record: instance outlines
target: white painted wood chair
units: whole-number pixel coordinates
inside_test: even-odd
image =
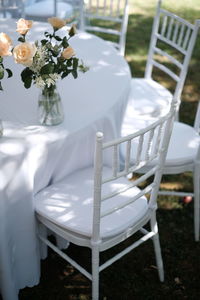
[[[192,193],[176,191],[172,190],[173,191],[161,190],[159,192],[160,195],[169,195],[181,197],[190,196],[194,197],[194,232],[195,240],[199,242],[200,230],[200,104],[199,102],[193,127],[187,124],[181,122],[175,121],[165,163],[164,165],[163,174],[167,175],[168,174],[180,174],[186,172],[192,172],[193,176],[193,191]],[[149,166],[146,166],[141,169],[136,171],[136,173],[144,173],[148,172],[152,167],[157,165],[157,161],[152,161]],[[121,150],[121,160],[123,165],[125,164],[126,150],[122,145]],[[133,164],[137,159],[137,154],[133,147],[130,156]]]
[[[24,16],[24,4],[23,0],[1,0],[0,3],[0,18],[19,18]]]
[[[118,49],[121,55],[124,55],[125,51],[126,36],[128,23],[128,0],[106,0],[102,1],[96,0],[91,0],[85,1],[83,0],[82,3],[80,23],[80,29],[84,31],[89,31],[95,33],[104,33],[107,37],[108,41],[112,37],[115,39],[110,42],[113,46]],[[99,23],[92,25],[94,20]]]
[[[171,101],[173,96],[178,99],[180,99],[188,69],[188,67],[200,25],[200,20],[196,20],[194,25],[174,14],[166,10],[161,8],[162,1],[160,0],[158,2],[156,14],[154,20],[149,50],[144,78],[133,78],[131,84],[131,89],[129,99],[129,113],[132,109],[132,118],[140,118],[144,121],[153,121],[160,116],[166,114],[169,109]],[[160,69],[163,72],[171,79],[175,87],[173,92],[171,92],[162,84],[153,79],[153,73],[156,68]]]
[[[164,275],[162,258],[160,248],[158,230],[156,218],[157,198],[157,194],[162,174],[162,169],[168,145],[173,124],[175,106],[172,106],[170,113],[148,127],[134,134],[108,142],[104,142],[102,133],[96,133],[96,142],[94,162],[94,168],[90,166],[76,171],[61,181],[45,188],[35,196],[35,206],[36,218],[38,222],[39,233],[39,239],[54,250],[87,277],[92,281],[92,299],[95,300],[99,299],[99,273],[107,267],[116,261],[136,247],[151,238],[153,240],[159,276],[160,280],[164,281]],[[44,228],[47,228],[66,240],[79,246],[88,247],[91,249],[92,273],[87,271],[65,253],[59,250],[57,246],[49,241],[44,234]],[[131,236],[138,231],[142,234],[141,238],[104,263],[100,265],[99,258],[101,252],[113,247]],[[130,181],[125,177],[130,173],[137,171],[157,158],[157,164],[146,173],[138,179],[134,181]],[[119,160],[119,149],[121,144],[126,145],[126,160],[125,167],[121,172]],[[134,141],[139,141],[137,149],[137,161],[133,164],[130,163],[130,156],[132,145],[136,145]],[[142,188],[138,188],[138,185],[146,181],[149,177],[152,181]],[[112,166],[104,164],[105,153],[108,161],[108,156]],[[143,141],[148,135],[148,145],[144,147]],[[150,223],[150,231],[143,227],[148,223]],[[156,138],[156,147],[152,147],[152,141]],[[146,193],[151,196],[148,199]]]

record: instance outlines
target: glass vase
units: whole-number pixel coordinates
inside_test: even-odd
[[[40,92],[38,102],[38,115],[40,124],[49,126],[56,125],[57,125],[63,122],[64,118],[63,108],[60,95],[59,94],[56,88],[56,86],[48,88],[46,87]]]

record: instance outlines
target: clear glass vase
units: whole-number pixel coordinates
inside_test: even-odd
[[[40,124],[45,125],[51,126],[53,125],[57,125],[63,122],[64,118],[63,108],[60,96],[58,92],[57,91],[56,86],[55,86],[48,88],[46,87],[40,92],[38,102],[38,115]]]
[[[0,137],[4,136],[3,135],[3,124],[1,118],[0,120]]]

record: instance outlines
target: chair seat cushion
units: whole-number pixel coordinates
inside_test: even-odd
[[[175,167],[187,165],[193,163],[197,153],[200,142],[200,138],[198,133],[193,127],[188,125],[184,123],[178,122],[175,121],[171,137],[167,154],[165,164],[165,168],[174,166]],[[136,156],[138,143],[138,139],[132,146],[131,153],[131,157],[132,163],[134,163]],[[126,146],[123,142],[120,149],[121,158],[123,162],[126,152]],[[137,122],[134,127],[134,121],[130,126],[132,129],[132,133],[138,130]],[[148,139],[147,137],[143,143],[147,143]],[[153,142],[152,147],[155,146]],[[167,173],[164,171],[165,175]]]
[[[167,155],[165,165],[168,166],[175,166],[193,163],[195,158],[197,154],[198,147],[200,143],[200,139],[199,135],[196,130],[192,127],[184,123],[179,122],[175,122],[174,125]]]
[[[35,209],[38,214],[63,228],[84,236],[91,237],[92,233],[93,213],[93,168],[88,168],[86,169],[79,170],[68,176],[61,182],[52,185],[39,192],[35,197]],[[101,221],[100,232],[102,238],[113,236],[136,224],[139,220],[147,214],[148,210],[148,205],[146,197],[143,196],[131,204],[107,216],[103,217]],[[114,207],[122,203],[139,192],[139,188],[135,187],[123,193],[122,195],[111,198],[102,202],[102,212],[104,212],[108,209]],[[125,186],[130,182],[125,178],[121,178],[112,183],[107,183],[103,185],[103,194],[109,191],[113,191],[117,188]],[[104,172],[110,174],[111,170],[105,166]]]
[[[25,7],[25,15],[29,16],[44,17],[49,17],[54,16],[54,1],[52,0],[43,0],[45,1],[41,1],[33,3]],[[73,8],[70,4],[63,2],[57,2],[57,16],[61,18],[71,18],[73,15]]]
[[[172,98],[172,94],[168,90],[158,83],[151,79],[137,78],[131,80],[131,89],[126,109],[124,115],[121,130],[121,136],[126,136],[134,132],[146,127],[157,120],[160,117],[164,115],[169,111]]]
[[[139,78],[133,78],[131,81],[131,89],[129,97],[129,107],[133,107],[135,115],[141,115],[145,118],[149,116],[154,118],[163,115],[169,111],[170,105],[172,99],[172,95],[165,87],[161,85],[157,82],[151,79]],[[134,115],[131,116],[134,117]]]

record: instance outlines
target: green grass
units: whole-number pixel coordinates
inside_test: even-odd
[[[161,284],[158,279],[155,265],[153,247],[151,241],[141,246],[101,273],[100,300],[140,300],[181,299],[196,300],[200,299],[200,243],[195,243],[193,235],[193,202],[185,204],[179,199],[172,197],[158,197],[158,220],[165,271],[165,282]],[[88,280],[66,262],[50,251],[48,258],[42,262],[42,274],[40,283],[37,287],[23,289],[20,293],[20,300],[91,300],[91,284]],[[134,77],[142,77],[144,73],[154,13],[157,0],[131,0],[129,23],[127,35],[126,57]],[[182,102],[180,112],[180,119],[189,124],[193,123],[197,103],[200,98],[200,37],[198,36],[182,96]],[[200,16],[200,0],[164,0],[163,7],[192,22]],[[162,183],[162,187],[192,190],[192,178],[190,173],[179,176],[165,176]],[[82,254],[79,248],[71,245],[69,251],[72,255],[80,260],[86,267],[89,263],[89,250],[85,249]],[[168,84],[167,79],[162,77],[163,84]],[[109,251],[102,258],[109,257]],[[157,76],[161,76],[158,72]]]

